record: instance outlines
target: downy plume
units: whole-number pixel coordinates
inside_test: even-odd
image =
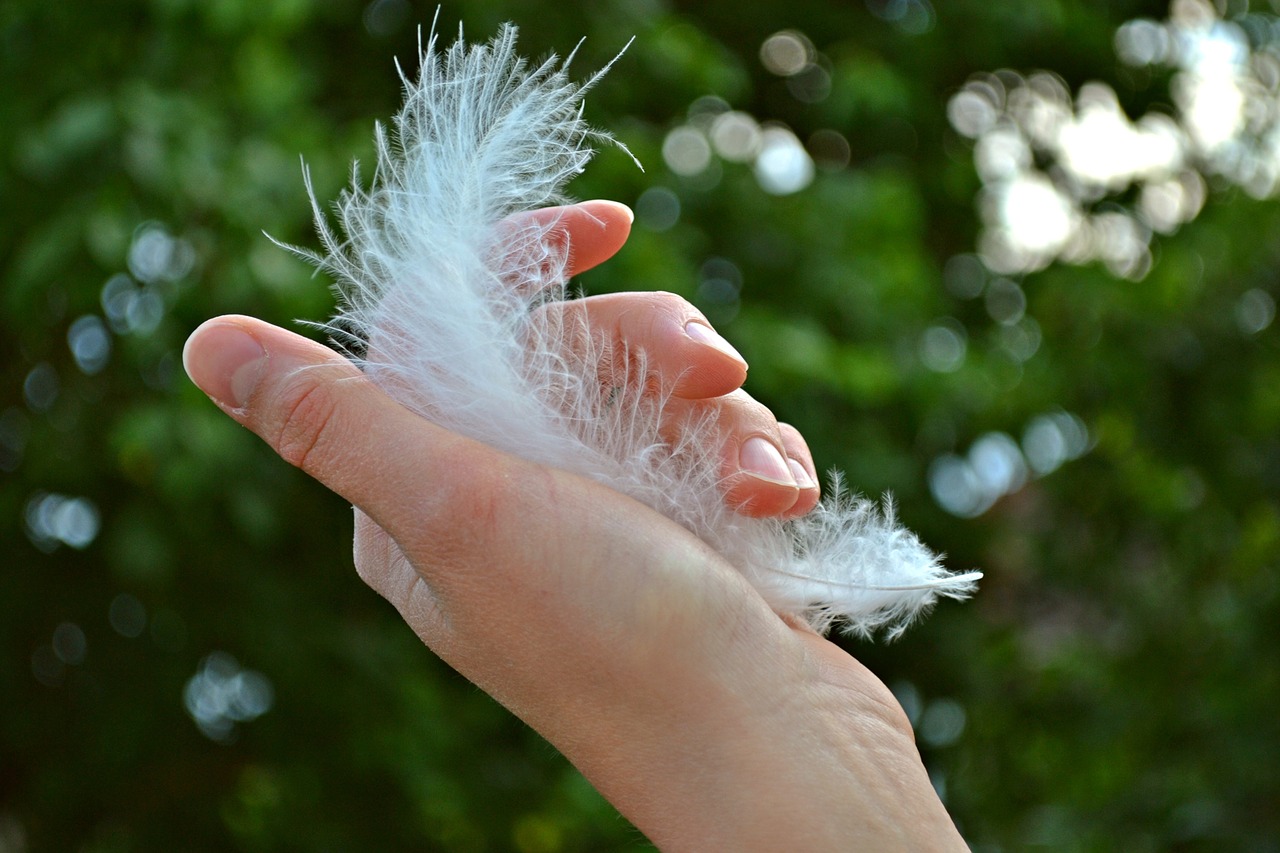
[[[462,38],[441,51],[434,30],[419,51],[419,79],[404,75],[405,101],[390,130],[376,126],[377,164],[367,189],[357,169],[335,206],[340,229],[330,228],[307,179],[323,253],[294,249],[335,277],[341,301],[338,315],[325,328],[376,383],[408,408],[440,425],[521,457],[595,479],[652,507],[690,530],[734,564],[778,612],[800,617],[822,632],[838,622],[854,633],[896,635],[939,596],[966,597],[980,574],[950,574],[916,536],[898,525],[891,502],[877,504],[845,492],[837,475],[820,507],[799,520],[752,519],[724,506],[718,453],[708,419],[687,424],[679,443],[671,446],[657,435],[663,393],[655,393],[643,352],[618,352],[553,304],[566,299],[567,245],[547,238],[554,225],[515,225],[509,216],[565,201],[561,189],[589,163],[595,143],[621,144],[584,123],[581,99],[609,68],[575,84],[556,56],[534,66],[515,54],[516,28],[507,24],[488,45],[467,45]]]

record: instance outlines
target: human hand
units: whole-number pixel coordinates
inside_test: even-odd
[[[687,531],[635,501],[583,478],[532,464],[439,428],[397,405],[344,360],[318,344],[247,317],[210,320],[192,335],[183,357],[190,375],[227,413],[265,439],[279,454],[352,502],[357,507],[357,565],[363,578],[384,595],[436,653],[547,737],[628,817],[664,850],[964,849],[924,772],[905,716],[884,685],[846,653],[798,624],[778,617],[736,571]],[[778,449],[813,475],[807,449],[768,431],[773,416],[707,392],[742,382],[730,352],[678,338],[694,315],[663,296],[652,302],[586,305],[593,323],[614,323],[621,338],[659,345],[657,370],[675,370],[678,404],[726,406],[726,447],[740,451],[750,436],[776,437]],[[805,489],[744,475],[726,496],[757,514],[794,512]],[[593,259],[590,240],[576,243],[578,269]]]

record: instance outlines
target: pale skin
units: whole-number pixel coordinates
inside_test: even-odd
[[[390,601],[430,649],[546,737],[626,816],[663,851],[892,851],[967,850],[924,772],[907,717],[884,684],[847,653],[798,622],[774,613],[730,565],[680,526],[617,492],[570,474],[532,464],[439,428],[400,407],[330,349],[250,317],[228,316],[207,321],[191,335],[183,356],[188,373],[222,410],[265,440],[278,454],[351,502],[356,508],[355,560],[361,578]],[[621,294],[578,301],[565,310],[586,311],[593,327],[650,353],[653,368],[675,389],[666,430],[677,430],[682,414],[696,407],[719,407],[727,502],[747,515],[791,517],[809,511],[819,499],[812,459],[802,437],[741,391],[747,365],[690,304],[664,294]],[[571,208],[525,215],[558,217],[577,272],[603,262],[620,248],[630,231],[630,212],[611,202],[588,202]]]

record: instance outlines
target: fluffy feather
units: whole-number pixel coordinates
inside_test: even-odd
[[[329,329],[372,379],[407,407],[443,426],[531,460],[593,478],[650,506],[691,530],[734,564],[777,611],[801,617],[821,631],[840,621],[853,633],[896,635],[939,596],[965,597],[979,574],[949,574],[915,535],[897,525],[890,502],[879,505],[844,492],[837,475],[820,507],[796,522],[746,518],[725,507],[710,420],[689,424],[676,447],[660,440],[657,429],[663,396],[655,391],[642,352],[617,352],[552,304],[566,298],[567,248],[546,239],[549,226],[511,226],[508,216],[564,201],[560,191],[592,158],[591,143],[614,141],[583,122],[582,97],[609,67],[580,84],[572,82],[555,56],[533,67],[515,53],[516,29],[508,24],[488,45],[469,46],[460,38],[446,50],[438,50],[434,29],[420,55],[421,70],[415,82],[404,75],[405,102],[390,131],[376,127],[377,163],[371,185],[364,189],[358,170],[336,205],[340,231],[330,229],[307,180],[324,253],[302,253],[336,278],[342,303]]]

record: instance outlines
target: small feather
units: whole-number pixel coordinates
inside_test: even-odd
[[[940,596],[963,598],[971,593],[979,573],[950,574],[915,535],[898,525],[893,507],[846,493],[837,474],[820,506],[799,520],[749,519],[725,506],[711,418],[687,423],[680,443],[670,446],[657,434],[663,396],[655,393],[643,352],[622,351],[548,305],[566,299],[567,248],[547,238],[554,225],[511,226],[510,215],[564,202],[563,187],[586,167],[596,144],[621,144],[584,123],[582,97],[609,68],[575,84],[555,55],[535,66],[516,55],[516,27],[508,25],[488,44],[468,46],[462,38],[440,51],[434,29],[420,52],[419,77],[404,80],[405,101],[390,130],[376,126],[376,168],[366,189],[355,166],[351,183],[335,204],[340,230],[329,227],[307,179],[323,253],[292,248],[335,277],[341,300],[339,314],[325,327],[371,378],[400,402],[432,422],[528,459],[590,477],[650,506],[688,528],[735,565],[777,611],[799,617],[823,632],[837,622],[854,634],[895,636]]]

